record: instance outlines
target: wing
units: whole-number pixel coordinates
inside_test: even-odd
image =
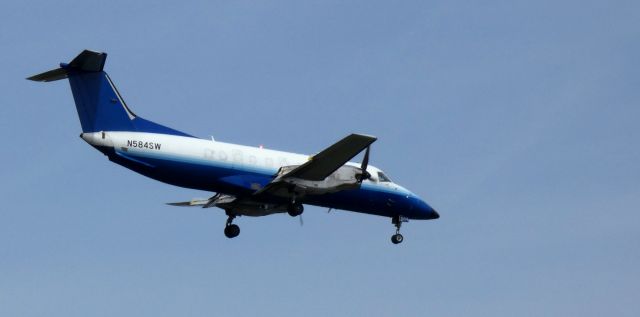
[[[241,198],[232,195],[222,194],[219,193],[208,199],[194,199],[190,201],[172,203],[168,203],[168,205],[184,207],[193,207],[195,206],[205,208],[217,207],[225,210],[227,214],[251,216],[257,217],[285,211],[287,210],[287,205],[280,203],[273,203],[255,200],[247,197]]]
[[[377,140],[375,137],[357,134],[351,134],[314,156],[307,162],[295,168],[285,175],[287,177],[293,177],[313,181],[321,181],[334,172],[367,147]]]
[[[360,168],[344,165],[351,159],[364,149],[369,147],[376,139],[375,137],[356,134],[351,134],[312,157],[304,164],[297,166],[285,166],[281,168],[275,178],[267,185],[254,193],[253,197],[259,197],[264,194],[281,197],[292,197],[309,194],[321,194],[359,187],[360,183],[354,174],[361,173]],[[341,180],[330,180],[326,177],[341,169]],[[367,156],[364,161],[368,161]]]
[[[211,200],[207,199],[194,199],[190,201],[178,202],[167,203],[167,205],[183,207],[206,206],[205,205]]]
[[[180,202],[167,203],[167,205],[177,206],[184,207],[189,207],[198,206],[204,208],[208,208],[216,206],[225,209],[223,206],[226,206],[237,201],[237,197],[218,193],[208,199],[195,198],[190,201]]]

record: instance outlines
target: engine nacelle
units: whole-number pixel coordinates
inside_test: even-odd
[[[299,194],[320,194],[336,192],[343,190],[359,188],[360,184],[359,178],[364,172],[358,167],[346,165],[341,167],[323,180],[321,181],[313,181],[292,177],[283,177],[278,181],[290,184],[294,186],[294,191]],[[285,166],[280,169],[277,178],[285,175],[298,166]]]

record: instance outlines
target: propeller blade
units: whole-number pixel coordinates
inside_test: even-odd
[[[364,171],[366,171],[368,165],[369,159],[370,146],[369,145],[366,149],[364,157],[361,165],[361,169]]]
[[[370,149],[370,147],[369,145],[366,149],[364,157],[361,165],[361,169],[362,173],[359,178],[359,182],[361,182],[371,177],[370,172],[369,174],[366,170],[368,166]]]
[[[302,227],[304,226],[304,222],[302,216],[302,215],[301,213],[298,217],[300,222],[300,226]]]

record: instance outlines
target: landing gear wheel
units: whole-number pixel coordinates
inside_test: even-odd
[[[227,238],[233,238],[239,235],[240,231],[240,230],[239,226],[232,223],[233,220],[236,216],[228,211],[227,212],[228,218],[226,222],[226,227],[225,225],[224,233]]]
[[[403,239],[403,237],[400,233],[400,229],[403,222],[408,222],[408,219],[400,215],[395,215],[397,216],[392,217],[392,223],[396,228],[396,234],[394,234],[391,238],[391,240],[393,244],[397,244],[402,243]]]
[[[398,244],[402,242],[403,240],[403,236],[401,234],[397,233],[391,237],[391,240],[393,244]]]
[[[227,238],[233,238],[239,235],[240,231],[240,230],[239,226],[234,224],[229,224],[231,225],[227,225],[224,230],[224,233]]]
[[[298,203],[292,203],[294,204],[290,204],[287,209],[288,214],[292,217],[294,217],[298,216],[302,214],[304,210],[304,206],[302,204]]]

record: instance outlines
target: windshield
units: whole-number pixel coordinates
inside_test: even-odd
[[[380,182],[392,182],[384,173],[379,171],[378,174],[378,178]]]

